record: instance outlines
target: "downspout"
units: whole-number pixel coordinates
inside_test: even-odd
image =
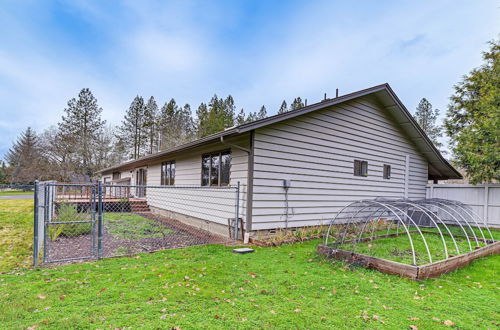
[[[253,149],[254,145],[254,133],[253,129],[250,133],[250,148],[245,148],[225,141],[223,136],[220,137],[220,142],[233,148],[241,150],[247,153],[248,157],[247,174],[247,184],[246,207],[245,232],[251,232],[252,228],[251,220],[252,216],[253,192],[253,179],[254,157]]]

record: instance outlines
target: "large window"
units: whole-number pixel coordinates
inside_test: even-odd
[[[175,168],[176,164],[175,161],[169,161],[167,162],[163,162],[161,165],[161,185],[174,185],[175,181]]]
[[[360,176],[367,177],[368,175],[368,161],[354,160],[354,175],[356,176]]]
[[[204,186],[225,186],[230,184],[230,175],[231,159],[231,155],[230,151],[221,151],[213,153],[202,155],[202,165],[201,184]]]

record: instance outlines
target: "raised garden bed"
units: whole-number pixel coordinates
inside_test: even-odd
[[[317,247],[318,254],[329,259],[335,259],[345,261],[351,264],[374,269],[386,273],[393,274],[417,280],[422,280],[439,276],[465,266],[474,260],[488,255],[500,253],[500,241],[485,241],[478,239],[482,243],[472,251],[457,255],[450,255],[448,258],[419,265],[414,265],[396,253],[392,254],[390,249],[386,249],[386,253],[381,255],[385,257],[368,255],[369,250],[364,250],[363,244],[371,249],[379,241],[391,239],[397,239],[404,235],[401,233],[390,233],[392,234],[380,235],[374,237],[364,238],[355,242],[345,241],[342,245],[334,243],[326,245],[322,244]],[[367,253],[361,253],[347,250],[342,248],[349,247],[351,243],[355,243],[359,250]],[[437,233],[430,231],[424,234],[437,236]],[[398,261],[390,260],[391,258],[400,260]]]

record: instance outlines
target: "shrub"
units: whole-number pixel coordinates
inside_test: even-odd
[[[74,237],[90,233],[92,230],[92,223],[69,223],[63,224],[51,225],[49,229],[49,236],[52,241],[54,241],[60,236],[70,237]],[[61,203],[57,211],[56,222],[66,222],[83,221],[88,220],[88,213],[78,212],[76,205],[69,203]]]

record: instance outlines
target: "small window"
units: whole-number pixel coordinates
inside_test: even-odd
[[[354,175],[356,176],[360,176],[367,177],[368,175],[368,161],[354,160]]]
[[[383,178],[386,179],[390,179],[391,177],[391,166],[386,164],[384,164],[383,167]]]
[[[119,180],[121,177],[121,172],[113,172],[112,175],[112,180]]]
[[[202,186],[225,186],[230,184],[230,180],[231,155],[230,151],[221,151],[208,154],[202,155],[202,165],[201,182]]]
[[[167,162],[163,162],[161,165],[161,185],[174,185],[175,181],[175,169],[176,165],[175,161],[169,161]]]

